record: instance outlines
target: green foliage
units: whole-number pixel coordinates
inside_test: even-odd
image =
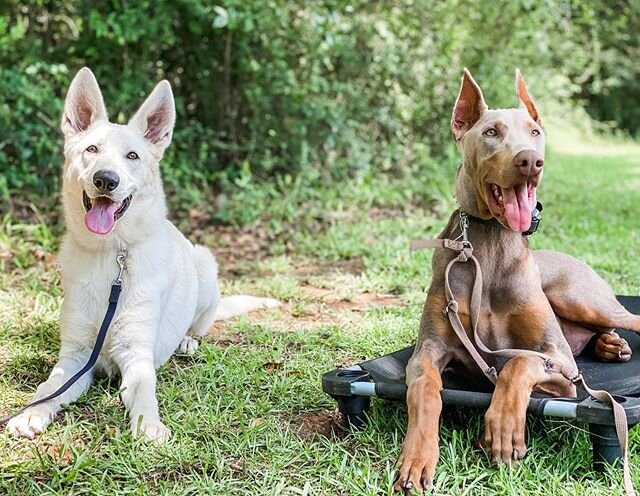
[[[640,131],[640,84],[638,64],[640,57],[640,38],[636,35],[640,30],[640,0],[627,0],[622,2],[580,2],[576,15],[577,35],[588,49],[589,62],[580,72],[576,72],[576,80],[581,86],[579,95],[590,115],[598,121],[608,121],[609,126],[616,127],[629,132],[637,137]]]
[[[1,95],[0,104],[0,195],[6,199],[14,192],[28,193],[32,198],[51,197],[58,189],[61,141],[57,127],[64,93],[71,78],[83,64],[92,68],[100,81],[112,118],[123,123],[157,81],[166,77],[175,89],[179,117],[173,143],[164,162],[164,176],[176,204],[184,208],[199,202],[217,203],[219,219],[240,223],[258,217],[266,196],[286,194],[290,181],[301,184],[301,190],[334,186],[353,179],[404,176],[427,178],[450,163],[449,117],[463,66],[469,67],[482,83],[490,104],[512,105],[514,67],[521,67],[535,95],[544,100],[576,99],[592,104],[597,117],[617,119],[631,130],[639,119],[618,96],[628,80],[638,84],[632,57],[618,67],[614,63],[639,45],[630,16],[635,0],[625,1],[623,10],[602,7],[601,2],[568,0],[489,2],[410,0],[401,1],[327,0],[320,2],[221,0],[216,4],[201,0],[120,2],[71,0],[7,1],[0,22]],[[414,180],[414,201],[427,202],[434,193]],[[607,28],[597,22],[603,11],[612,22]],[[238,194],[247,200],[240,203],[224,200]],[[260,190],[266,183],[270,192],[255,195],[246,193]],[[604,112],[610,102],[618,102],[611,112]],[[593,59],[597,47],[604,56]]]

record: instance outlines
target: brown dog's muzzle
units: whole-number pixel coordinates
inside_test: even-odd
[[[516,154],[513,160],[513,163],[524,176],[531,177],[539,175],[544,164],[544,160],[538,152],[534,150],[523,150]]]

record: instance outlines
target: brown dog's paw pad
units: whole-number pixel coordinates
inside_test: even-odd
[[[598,336],[595,345],[594,351],[597,358],[604,362],[626,362],[631,359],[632,351],[625,339],[619,337],[615,332],[599,334]]]

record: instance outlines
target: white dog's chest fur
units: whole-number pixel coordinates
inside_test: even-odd
[[[152,353],[155,366],[159,366],[169,358],[185,335],[195,316],[198,293],[198,281],[193,255],[194,247],[166,219],[153,236],[129,249],[127,256],[121,294],[117,309],[96,369],[110,375],[120,372],[115,364],[134,360],[142,354]],[[61,313],[61,340],[82,343],[83,347],[92,348],[99,328],[106,312],[111,286],[118,272],[116,248],[106,249],[99,253],[82,247],[68,235],[64,240],[60,254],[63,287],[65,296]],[[75,335],[68,335],[72,328]],[[72,322],[76,325],[65,325]]]

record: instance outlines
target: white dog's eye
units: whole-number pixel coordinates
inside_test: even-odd
[[[85,150],[86,152],[91,153],[97,153],[98,151],[98,150],[97,146],[93,145],[89,145]]]
[[[531,134],[534,136],[539,136],[541,134],[539,130],[535,128],[531,130]]]
[[[132,151],[128,153],[126,157],[130,160],[138,160],[139,158],[138,154],[135,152]]]
[[[496,129],[492,127],[487,129],[482,133],[485,136],[490,137],[494,137],[498,135],[498,133]]]

